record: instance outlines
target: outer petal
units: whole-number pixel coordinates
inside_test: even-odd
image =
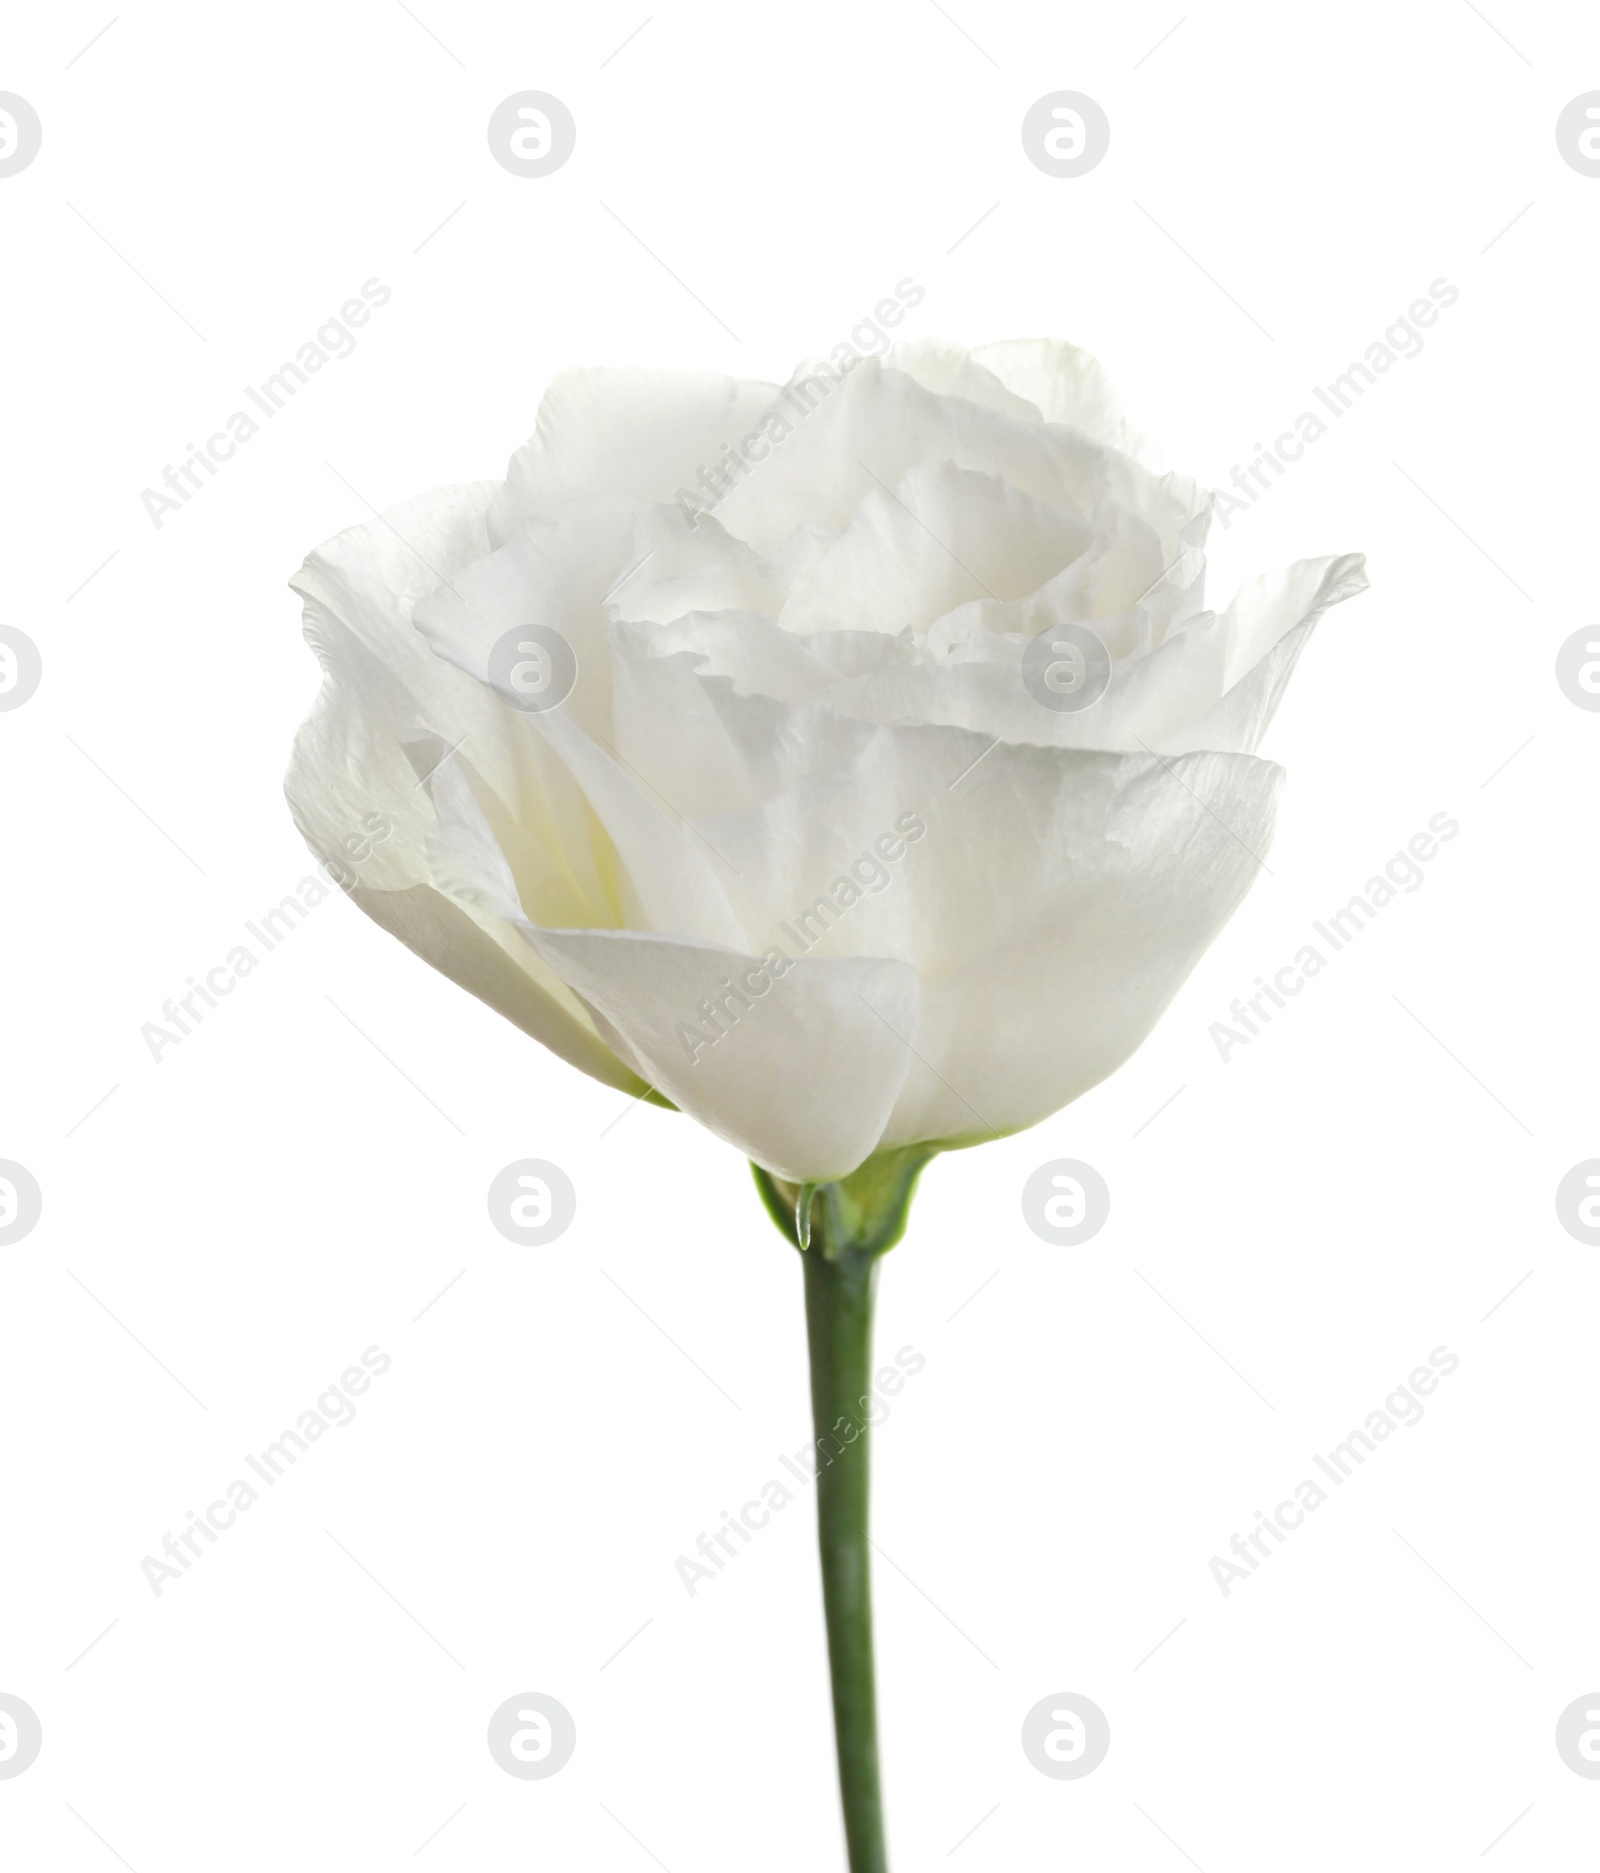
[[[652,1087],[777,1175],[802,1183],[842,1176],[871,1154],[913,1059],[919,1000],[916,972],[894,960],[784,961],[776,975],[755,953],[642,932],[546,929],[521,914],[513,877],[493,831],[462,778],[451,775],[439,779],[438,866],[465,902],[503,920],[580,998],[615,1051]]]
[[[945,856],[953,841],[1009,840],[1014,882],[1025,879],[1011,928],[971,947],[971,957],[925,985],[918,1054],[883,1141],[886,1146],[934,1138],[971,1141],[1029,1126],[1084,1094],[1133,1055],[1247,892],[1269,845],[1281,768],[1249,757],[1199,753],[1171,760],[1001,748],[955,791],[978,784],[961,809],[931,814],[925,850]],[[995,887],[980,864],[968,891]]]
[[[487,550],[484,515],[493,486],[478,484],[435,491],[337,537],[312,554],[292,584],[305,597],[305,632],[324,669],[325,682],[295,744],[285,787],[296,822],[314,853],[343,874],[355,869],[358,882],[351,893],[360,908],[432,965],[579,1068],[612,1085],[639,1091],[639,1081],[613,1056],[581,1003],[555,974],[539,963],[509,925],[436,890],[428,850],[435,815],[406,750],[420,742],[447,748],[468,739],[493,768],[501,742],[500,706],[489,692],[432,656],[410,625],[410,610],[423,595]],[[357,867],[346,844],[376,812],[392,827]]]
[[[421,885],[402,891],[353,890],[351,897],[367,915],[420,957],[562,1059],[605,1084],[638,1096],[647,1090],[646,1082],[619,1059],[600,1035],[589,1011],[539,959],[485,919],[473,915],[435,887]]]
[[[766,903],[785,921],[773,938],[817,957],[896,956],[914,963],[924,988],[917,1054],[883,1143],[972,1138],[1028,1126],[1084,1092],[1129,1058],[1242,898],[1267,848],[1281,769],[1251,757],[1208,753],[1161,757],[994,745],[960,730],[889,726],[848,767],[814,777],[753,813],[731,815],[706,829],[739,868],[752,926]]]
[[[735,951],[627,932],[530,931],[529,942],[626,1042],[653,1085],[695,1118],[776,1175],[792,1182],[822,1181],[847,1175],[875,1149],[911,1065],[918,1018],[916,973],[902,962],[860,959],[792,962],[780,980],[756,976],[761,959]],[[724,1033],[713,1043],[701,1002],[716,1010]],[[691,1031],[698,1025],[705,1041],[697,1048]]]

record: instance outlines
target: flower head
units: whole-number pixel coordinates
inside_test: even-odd
[[[504,481],[439,489],[314,552],[294,582],[327,682],[298,740],[287,789],[298,824],[319,856],[344,863],[349,830],[378,807],[396,828],[363,865],[352,895],[376,922],[557,1053],[605,1082],[675,1103],[783,1180],[822,1183],[896,1147],[966,1143],[1033,1124],[1098,1083],[1134,1052],[1250,885],[1270,838],[1280,770],[1254,753],[1318,616],[1366,585],[1359,555],[1303,561],[1210,611],[1203,596],[1209,497],[1193,483],[1146,468],[1093,360],[1066,344],[1030,340],[966,351],[926,342],[853,367],[806,366],[786,386],[644,370],[574,370],[555,380]]]

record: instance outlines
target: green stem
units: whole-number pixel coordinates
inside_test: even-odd
[[[868,1537],[869,1477],[868,1428],[863,1406],[871,1391],[872,1325],[878,1255],[871,1250],[847,1249],[831,1260],[816,1252],[803,1254],[813,1416],[818,1460],[818,1527],[840,1786],[851,1873],[887,1873],[879,1773]]]
[[[868,1423],[872,1388],[872,1321],[878,1259],[901,1239],[917,1181],[937,1147],[917,1145],[877,1153],[842,1180],[795,1184],[753,1165],[760,1198],[779,1229],[800,1252],[804,1273],[812,1400],[816,1443],[819,1539],[841,1793],[851,1873],[888,1873],[879,1774],[870,1588]]]

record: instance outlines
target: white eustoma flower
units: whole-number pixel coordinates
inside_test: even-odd
[[[375,808],[396,828],[361,866],[356,902],[420,955],[572,1063],[615,1087],[662,1095],[790,1183],[832,1181],[890,1147],[966,1143],[1033,1124],[1098,1083],[1135,1050],[1249,887],[1269,840],[1281,770],[1254,753],[1316,618],[1365,586],[1359,555],[1305,561],[1247,587],[1220,613],[1203,602],[1207,493],[1143,466],[1093,359],[1065,344],[1028,340],[966,351],[930,342],[776,385],[647,370],[578,370],[556,379],[504,482],[443,488],[337,537],[311,556],[295,582],[327,681],[298,741],[287,788],[298,824],[319,856],[347,865],[346,840]],[[1058,706],[1084,676],[1082,645],[1104,645],[1110,680],[1090,706]],[[1040,664],[1040,636],[1068,661]]]

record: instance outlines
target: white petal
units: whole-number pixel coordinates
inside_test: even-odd
[[[680,764],[672,783],[688,816],[736,810],[796,782],[808,768],[832,767],[866,744],[831,717],[881,724],[918,722],[961,728],[1009,742],[1130,753],[1255,752],[1311,627],[1328,607],[1366,587],[1359,555],[1303,562],[1252,587],[1229,613],[1180,616],[1199,585],[1157,585],[1147,606],[1119,618],[1090,619],[1117,659],[1106,694],[1076,714],[1050,710],[1024,683],[1021,664],[1030,639],[1050,627],[1090,616],[1075,565],[1026,599],[997,604],[987,599],[949,614],[927,633],[817,632],[797,639],[746,613],[692,614],[664,628],[614,639],[615,680],[633,726],[626,745],[653,780],[670,772],[674,752]],[[721,764],[728,743],[739,751],[736,769]],[[698,725],[680,740],[673,729],[679,721]],[[1246,653],[1261,656],[1254,668],[1243,667]],[[1245,670],[1229,690],[1229,670]]]
[[[726,863],[712,845],[688,829],[680,808],[615,748],[600,746],[558,708],[527,718],[558,753],[614,846],[623,885],[622,921],[631,929],[665,932],[709,942],[738,942],[743,934],[722,881]]]
[[[779,397],[779,385],[743,382],[717,374],[618,368],[592,368],[564,372],[551,383],[540,405],[535,435],[511,460],[504,490],[495,502],[491,520],[496,544],[505,541],[527,518],[553,515],[574,498],[593,495],[672,503],[682,487],[709,500],[727,445],[739,446]],[[701,470],[711,471],[710,481],[700,481]]]
[[[348,529],[316,548],[289,584],[308,601],[304,626],[309,643],[320,653],[319,633],[326,620],[365,646],[395,678],[417,694],[429,694],[438,682],[437,664],[410,627],[412,608],[445,581],[488,552],[486,513],[498,484],[479,482],[436,489],[401,504],[380,517]]]
[[[883,1140],[885,1146],[937,1138],[977,1139],[1030,1126],[1089,1090],[1131,1057],[1245,895],[1268,848],[1281,769],[1248,757],[1200,753],[1167,760],[1000,747],[947,797],[974,790],[960,807],[934,807],[927,836],[905,859],[906,885],[916,889],[916,866],[937,867],[944,917],[960,928],[959,892],[973,908],[1002,891],[1010,892],[1005,919],[979,909],[948,953],[966,952],[950,970],[926,975],[916,1063]],[[969,854],[1005,853],[964,864]]]
[[[528,939],[607,1023],[622,1034],[653,1085],[711,1130],[781,1178],[797,1183],[846,1176],[874,1150],[913,1058],[909,1044],[917,1034],[918,990],[915,972],[900,962],[859,960],[793,963],[779,980],[753,975],[761,959],[738,951],[625,932],[530,932]],[[719,1039],[700,1004],[718,1011]]]
[[[1241,590],[1224,614],[1229,646],[1225,683],[1229,689],[1245,675],[1288,630],[1301,623],[1314,622],[1331,606],[1368,589],[1364,558],[1360,553],[1298,561],[1284,572],[1262,575]]]
[[[785,597],[771,570],[746,544],[730,536],[711,513],[697,513],[691,520],[678,508],[654,507],[640,512],[633,540],[635,565],[614,587],[606,607],[608,617],[634,622],[666,623],[692,611],[748,610],[776,619]]]
[[[1362,554],[1299,561],[1284,573],[1262,576],[1241,592],[1229,609],[1208,627],[1214,640],[1220,635],[1223,690],[1207,710],[1181,714],[1169,709],[1158,719],[1152,705],[1144,735],[1149,746],[1171,754],[1207,749],[1255,754],[1317,622],[1329,608],[1369,588]],[[1164,674],[1151,658],[1151,702],[1154,706]],[[1204,652],[1209,662],[1217,653],[1213,644]],[[1185,668],[1192,674],[1195,668],[1193,655]]]
[[[609,719],[609,683],[605,652],[606,596],[641,556],[634,543],[644,509],[633,500],[586,498],[569,503],[555,519],[536,518],[523,525],[499,548],[485,552],[432,590],[414,609],[415,628],[435,654],[487,687],[490,658],[497,644],[513,630],[533,626],[556,631],[570,646],[577,662],[577,683],[563,707],[593,730],[603,730]],[[503,710],[508,722],[517,718],[516,710]]]
[[[939,396],[905,373],[871,358],[861,360],[843,377],[826,365],[805,370],[785,389],[779,407],[792,429],[716,508],[721,524],[771,562],[795,533],[841,531],[867,493],[878,484],[894,485],[919,463],[942,462],[1002,478],[1021,494],[1084,519],[1106,499],[1142,515],[1154,530],[1167,560],[1177,556],[1182,534],[1207,512],[1207,499],[1190,480],[1154,476],[1137,462],[1076,431],[1003,414],[959,397]]]
[[[1127,455],[1137,457],[1138,442],[1125,420],[1110,383],[1098,361],[1085,351],[1057,339],[1008,340],[976,348],[972,355],[974,363],[993,374],[1011,393],[1036,407],[1047,422],[1069,426]]]
[[[359,887],[350,894],[364,912],[426,962],[571,1065],[603,1083],[635,1096],[647,1090],[647,1083],[609,1048],[580,999],[519,939],[500,928],[492,930],[437,889],[420,884],[407,890],[371,891]]]
[[[895,343],[885,361],[940,396],[955,396],[1028,424],[1044,420],[1040,408],[1025,395],[1017,395],[992,368],[988,368],[971,353],[942,339],[928,338]]]
[[[871,486],[844,532],[821,544],[804,571],[795,578],[778,622],[798,634],[838,630],[895,632],[931,625],[948,611],[984,596],[997,601],[1022,597],[1046,583],[1089,548],[1094,538],[1084,522],[1016,491],[1001,478],[940,463],[923,463],[908,471],[895,486]]]
[[[884,1142],[983,1135],[1031,1124],[1097,1083],[1132,1053],[1247,890],[1265,851],[1281,770],[1251,757],[1208,753],[1169,758],[996,745],[959,730],[885,726],[851,766],[814,777],[758,810],[709,823],[706,830],[744,875],[731,889],[751,923],[763,904],[773,906],[772,942],[816,958],[895,957],[912,964],[925,987],[914,1065]]]
[[[532,956],[512,926],[452,901],[435,888],[428,850],[435,814],[406,750],[423,741],[443,749],[472,740],[491,766],[497,766],[497,699],[432,656],[410,625],[416,600],[488,548],[483,518],[492,487],[482,484],[438,491],[405,504],[373,523],[349,530],[313,553],[292,583],[306,600],[304,629],[326,673],[323,687],[296,741],[285,789],[298,827],[316,854],[342,874],[355,871],[357,905],[436,968],[567,1060],[605,1083],[636,1091],[637,1081],[604,1044],[588,1014],[563,983]],[[354,864],[351,844],[374,813],[393,829]]]
[[[556,521],[529,521],[503,546],[460,573],[416,608],[416,625],[443,658],[477,682],[498,716],[500,733],[525,751],[540,745],[553,752],[574,797],[567,814],[573,839],[593,840],[591,814],[610,843],[595,862],[615,876],[616,913],[590,915],[585,922],[664,931],[713,942],[738,942],[740,931],[719,880],[716,856],[682,829],[683,812],[669,789],[640,771],[617,742],[604,599],[634,558],[638,522],[647,511],[636,502],[574,502]],[[489,683],[492,649],[507,633],[531,624],[554,628],[573,646],[579,674],[568,699],[546,711],[522,713],[501,702]],[[502,829],[497,828],[520,884],[531,874]],[[550,905],[529,895],[525,907],[542,922],[552,918]],[[564,802],[552,779],[545,785],[543,803],[553,810]]]
[[[614,743],[630,769],[689,821],[755,806],[813,770],[851,759],[872,735],[871,726],[818,703],[803,709],[782,700],[785,688],[821,686],[831,680],[792,635],[751,614],[723,613],[715,621],[738,631],[738,666],[754,694],[738,695],[731,683],[707,679],[708,656],[671,647],[698,635],[681,627],[712,622],[707,614],[696,614],[665,630],[619,624],[613,628]],[[786,669],[785,650],[802,666]]]

